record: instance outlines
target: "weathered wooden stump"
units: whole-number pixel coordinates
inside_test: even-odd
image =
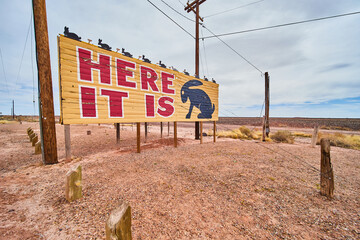
[[[89,129],[87,132],[87,135],[91,135],[91,131]]]
[[[80,165],[78,165],[78,166],[70,170],[66,175],[66,183],[65,196],[68,201],[71,202],[78,199],[82,197],[82,169]]]
[[[41,148],[41,141],[40,141],[36,143],[35,146],[35,154],[41,154],[42,153]]]
[[[30,127],[26,129],[28,130],[27,131],[27,132],[29,136],[30,131],[32,131],[32,128]]]
[[[30,135],[34,133],[35,132],[31,129],[28,133],[29,138],[30,136]]]
[[[123,202],[121,206],[112,211],[108,219],[107,219],[105,228],[106,232],[106,240],[130,240],[132,239],[131,228],[131,209],[127,202]]]
[[[321,145],[321,165],[320,172],[321,170],[320,183],[320,194],[326,196],[330,199],[332,199],[334,195],[334,178],[330,155],[330,140],[328,139],[321,139],[320,143]]]
[[[315,147],[317,140],[318,135],[318,131],[319,127],[317,126],[315,126],[314,131],[312,136],[311,147]]]
[[[28,137],[30,138],[30,142],[32,142],[32,140],[36,135],[37,134],[33,133]]]
[[[38,141],[38,137],[36,134],[34,138],[32,138],[32,146],[36,146],[35,145]]]

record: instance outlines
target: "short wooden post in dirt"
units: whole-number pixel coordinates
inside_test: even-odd
[[[37,135],[33,132],[29,137],[30,138],[30,142],[32,142],[32,139]]]
[[[137,125],[137,153],[140,153],[141,152],[140,145],[140,136],[141,138],[140,131],[140,122],[138,122]]]
[[[201,120],[200,125],[200,144],[204,143],[203,142],[203,123]]]
[[[31,129],[28,133],[29,138],[30,136],[30,135],[34,133],[35,132]]]
[[[319,127],[317,126],[315,126],[314,131],[312,136],[311,147],[315,147],[318,135],[318,131]]]
[[[160,126],[161,138],[163,138],[163,122],[160,122]]]
[[[71,202],[75,200],[80,199],[82,196],[82,169],[80,165],[78,165],[78,166],[70,170],[66,175],[66,183],[65,196],[68,201]]]
[[[213,141],[215,144],[216,140],[216,121],[214,121],[213,124]]]
[[[66,160],[71,160],[71,145],[70,130],[70,126],[69,124],[65,124],[64,127],[65,143],[65,152]]]
[[[116,123],[116,143],[119,144],[120,142],[120,123]]]
[[[35,133],[35,137],[33,138],[32,139],[32,146],[36,146],[35,145],[38,141],[38,137]]]
[[[87,130],[87,135],[91,135],[91,130]]]
[[[41,141],[38,141],[35,145],[35,155],[40,154],[42,153],[41,148]]]
[[[30,132],[33,131],[31,127],[30,126],[27,130],[27,134],[30,135]]]
[[[328,139],[321,139],[320,143],[321,145],[321,165],[320,170],[321,174],[320,179],[320,191],[321,195],[327,196],[330,199],[332,199],[334,195],[334,176],[331,162],[330,153],[330,140]]]
[[[148,124],[146,121],[144,125],[145,127],[145,143],[147,139],[148,129]]]
[[[131,227],[131,209],[128,203],[124,202],[119,207],[112,211],[109,217],[106,222],[105,228],[106,236],[106,240],[131,240],[132,238]]]
[[[177,122],[174,122],[174,146],[176,149],[178,144],[177,135]]]

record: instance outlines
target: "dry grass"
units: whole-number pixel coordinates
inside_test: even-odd
[[[244,126],[241,126],[237,129],[230,130],[224,131],[218,131],[216,134],[217,137],[222,138],[244,139],[249,140],[257,140],[261,138],[261,133],[250,129]],[[213,132],[211,129],[208,133],[208,136],[213,136]]]
[[[351,129],[347,127],[335,126],[320,126],[320,129],[331,130],[340,130],[347,131],[351,131]]]
[[[291,134],[295,137],[310,138],[312,137],[312,134],[300,132],[294,132]]]
[[[290,131],[284,130],[280,130],[275,133],[271,135],[270,134],[270,138],[276,142],[289,143],[293,144],[295,138]]]
[[[360,150],[360,136],[358,135],[352,135],[337,133],[332,134],[328,133],[324,133],[320,132],[318,136],[317,143],[318,144],[319,144],[321,139],[324,138],[326,138],[330,140],[331,147],[332,146],[333,146],[345,148]]]

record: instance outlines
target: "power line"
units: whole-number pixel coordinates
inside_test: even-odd
[[[227,10],[213,14],[206,16],[203,18],[207,18],[218,15],[228,12],[241,8],[252,5],[258,3],[265,1],[266,0],[262,0],[254,2],[248,4],[242,5],[238,7],[237,7]]]
[[[257,67],[247,59],[238,52],[228,44],[224,41],[217,35],[215,34],[210,30],[203,24],[201,24],[204,28],[208,30],[213,36],[217,38],[229,48],[233,51],[244,60],[250,65],[253,67],[263,75],[263,72]]]
[[[24,46],[21,59],[19,68],[16,81],[14,90],[15,90],[16,93],[16,89],[17,85],[20,75],[20,73],[22,65],[23,60],[26,47],[30,31],[32,20],[32,14],[30,20],[30,21],[26,37]]]
[[[360,14],[360,11],[356,12],[355,12],[337,15],[319,18],[301,21],[288,23],[284,24],[275,25],[271,26],[258,28],[240,31],[233,32],[221,34],[216,35],[218,36],[227,36],[237,34],[245,33],[263,30],[287,26],[294,25],[311,22],[324,20],[328,19],[341,17],[353,15],[358,14]],[[216,36],[207,36],[203,38],[205,39],[209,38],[213,38]]]
[[[0,54],[2,62],[2,66],[4,75],[5,83],[8,94],[9,94],[8,84],[7,83],[6,72],[5,71],[3,58],[1,48],[0,49]]]
[[[174,20],[170,17],[164,12],[160,9],[153,3],[150,0],[146,0],[159,11],[163,14],[173,22],[184,31],[194,39],[195,39],[195,37],[180,25]]]
[[[189,18],[178,11],[171,6],[163,0],[161,0],[162,2],[175,12],[182,16],[183,17],[190,21],[195,22],[194,20]]]

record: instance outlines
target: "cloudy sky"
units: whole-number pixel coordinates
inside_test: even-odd
[[[220,85],[220,116],[259,116],[264,102],[264,78],[260,72],[269,72],[271,100],[270,116],[287,117],[331,117],[360,118],[360,14],[291,26],[220,37],[231,47],[253,64],[256,68],[252,66],[216,38],[207,38],[200,42],[200,52],[201,56],[200,75],[215,79]],[[194,54],[195,40],[164,15],[146,0],[61,0],[47,0],[47,13],[51,58],[55,113],[59,115],[58,61],[56,36],[63,33],[65,26],[82,37],[82,40],[92,39],[94,44],[100,38],[114,49],[124,48],[135,56],[144,55],[156,63],[160,60],[169,66],[173,66],[180,70],[186,69],[190,74],[194,74]],[[0,4],[0,62],[0,113],[10,114],[12,100],[15,100],[15,114],[38,114],[37,91],[37,76],[32,19],[32,6],[30,0],[2,0]],[[360,11],[360,0],[208,0],[200,7],[200,16],[204,17],[204,24],[199,35],[205,37],[212,35],[207,29],[217,34],[233,32],[347,13]],[[191,34],[195,33],[194,14],[184,12],[185,0],[150,0],[158,7]],[[36,100],[34,109],[33,96]]]

